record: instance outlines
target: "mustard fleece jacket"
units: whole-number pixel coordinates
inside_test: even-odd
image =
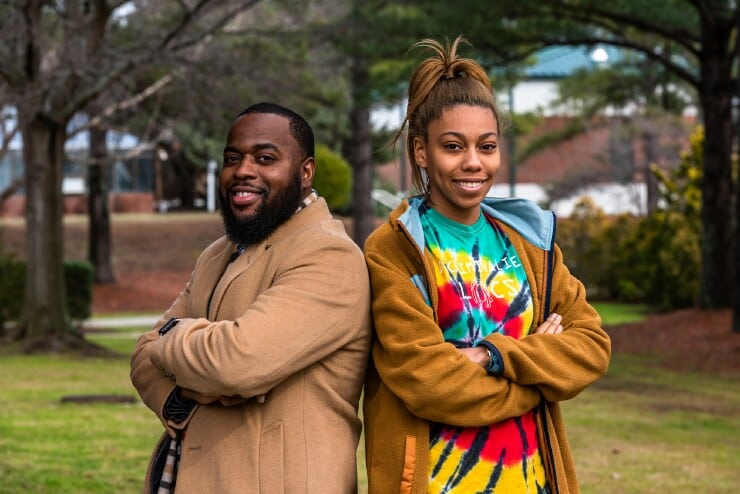
[[[470,361],[452,345],[445,342],[437,320],[438,299],[431,263],[424,253],[424,240],[419,215],[422,198],[416,197],[404,201],[368,239],[364,249],[371,279],[374,337],[363,401],[369,492],[373,494],[405,493],[426,494],[429,464],[429,423],[436,422],[465,427],[485,426],[536,409],[539,442],[552,494],[579,494],[575,469],[558,402],[572,398],[607,372],[610,356],[610,341],[597,312],[587,301],[584,285],[570,273],[554,240],[555,215],[524,199],[487,199],[481,206],[486,217],[501,226],[518,252],[532,291],[536,328],[552,311],[562,315],[563,332],[557,335],[533,334],[519,340],[497,333],[489,335],[486,340],[501,356],[504,371],[495,377]]]

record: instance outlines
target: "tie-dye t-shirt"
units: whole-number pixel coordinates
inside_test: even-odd
[[[461,348],[474,346],[489,334],[499,332],[518,339],[529,333],[533,318],[532,298],[526,275],[515,250],[504,233],[482,215],[475,224],[468,226],[450,220],[428,207],[421,207],[421,218],[425,236],[425,247],[434,267],[439,298],[438,317],[445,340]],[[480,428],[464,428],[432,423],[430,434],[430,450],[429,493],[508,493],[545,493],[545,473],[538,447],[533,411],[524,415]]]

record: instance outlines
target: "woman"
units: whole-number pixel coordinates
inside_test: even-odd
[[[366,456],[370,493],[575,493],[579,491],[558,402],[573,397],[607,371],[611,346],[596,311],[586,301],[584,285],[570,274],[554,241],[555,216],[526,200],[485,198],[500,167],[499,116],[490,80],[479,63],[456,56],[460,37],[449,47],[428,39],[414,45],[433,52],[415,68],[410,81],[407,113],[401,129],[408,124],[407,151],[415,186],[422,193],[403,202],[367,240],[364,251],[371,275],[375,337],[365,391]]]

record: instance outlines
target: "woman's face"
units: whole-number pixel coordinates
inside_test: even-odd
[[[444,110],[441,117],[429,123],[426,141],[419,137],[414,140],[414,152],[415,160],[419,167],[426,170],[429,180],[429,204],[446,217],[458,222],[470,225],[478,219],[480,212],[480,205],[494,182],[494,178],[500,167],[500,160],[498,126],[493,111],[488,108],[461,104]]]

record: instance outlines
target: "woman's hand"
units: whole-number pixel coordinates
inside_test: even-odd
[[[485,369],[489,364],[489,357],[485,347],[481,346],[477,346],[470,348],[458,348],[459,351],[464,355],[472,362],[477,364]]]
[[[559,334],[563,331],[562,320],[562,316],[556,313],[552,313],[535,331],[534,334]]]
[[[484,346],[477,346],[470,348],[458,348],[458,350],[472,362],[486,369],[489,364],[489,356]],[[535,330],[534,334],[559,334],[563,331],[562,318],[559,314],[553,313]]]

